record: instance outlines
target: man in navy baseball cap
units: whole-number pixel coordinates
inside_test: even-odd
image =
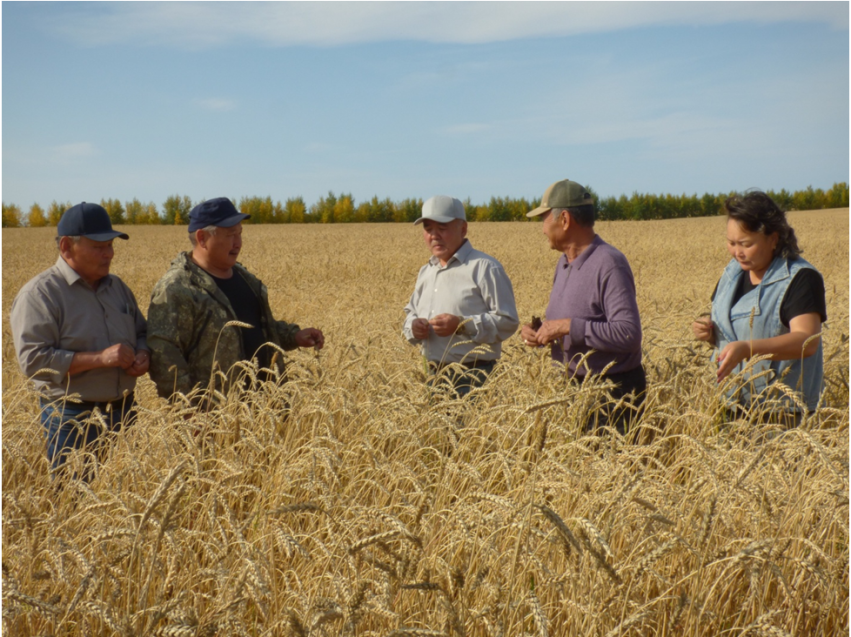
[[[226,196],[207,200],[195,206],[190,212],[189,226],[188,231],[191,233],[212,226],[224,228],[230,228],[240,223],[244,220],[250,218],[250,214],[240,213]]]
[[[226,391],[233,386],[247,388],[252,384],[252,377],[244,375],[244,366],[236,364],[254,359],[260,368],[257,379],[279,381],[285,378],[284,360],[278,352],[304,347],[322,348],[325,340],[321,330],[277,320],[271,310],[267,288],[260,279],[237,261],[242,248],[242,222],[251,215],[239,212],[229,198],[219,197],[199,203],[190,211],[189,236],[192,250],[180,254],[173,260],[170,268],[154,287],[149,308],[148,338],[152,353],[150,375],[162,397],[171,398],[178,394],[191,395],[193,403],[200,407],[208,406],[215,393],[211,391],[205,396],[192,393],[194,389]]]
[[[146,341],[146,321],[131,290],[120,278],[110,273],[114,238],[129,239],[128,235],[113,229],[108,213],[100,205],[83,202],[65,211],[57,226],[59,257],[54,265],[31,280],[21,289],[12,305],[10,321],[19,364],[24,374],[32,379],[40,395],[41,417],[53,475],[66,475],[66,460],[75,450],[84,449],[102,456],[104,431],[115,432],[133,423],[136,416],[134,390],[137,378],[148,371],[150,356]],[[93,466],[88,463],[81,477],[88,480],[93,474]]]
[[[64,212],[57,226],[57,237],[72,236],[80,236],[88,238],[94,241],[109,241],[116,238],[129,239],[127,234],[113,230],[108,213],[102,206],[92,203],[83,202],[70,208]]]

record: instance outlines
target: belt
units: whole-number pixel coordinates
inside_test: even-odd
[[[126,405],[132,405],[135,401],[135,397],[133,392],[132,392],[123,397],[112,401],[80,401],[78,402],[66,401],[68,405],[72,405],[76,409],[83,411],[92,411],[97,408],[104,412],[121,409]],[[42,399],[40,400],[42,407],[57,401],[49,401]]]
[[[454,364],[460,365],[466,369],[478,369],[491,367],[496,364],[496,360],[478,360],[468,363],[438,363],[431,361],[429,362],[429,366],[439,370]]]

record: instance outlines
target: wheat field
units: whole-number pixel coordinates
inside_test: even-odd
[[[11,302],[22,284],[55,261],[54,229],[3,230],[3,510],[3,635],[317,636],[332,635],[391,636],[841,635],[848,632],[848,406],[849,212],[842,210],[789,213],[807,257],[825,276],[829,318],[824,328],[826,405],[800,427],[782,434],[777,427],[725,420],[707,348],[691,339],[690,320],[709,309],[710,294],[726,262],[724,218],[598,223],[598,234],[627,254],[636,278],[649,386],[645,413],[633,440],[582,435],[582,423],[603,397],[602,387],[570,385],[552,366],[545,352],[526,349],[516,336],[504,346],[503,360],[473,404],[428,394],[420,353],[401,338],[402,311],[427,255],[419,229],[407,225],[245,226],[242,262],[266,282],[276,317],[325,331],[325,350],[288,352],[289,383],[267,383],[243,396],[221,396],[214,412],[202,415],[160,401],[146,376],[139,383],[140,416],[136,425],[116,436],[93,482],[56,489],[49,479],[35,396],[17,367],[7,319]],[[545,312],[556,259],[535,223],[472,223],[468,235],[474,246],[499,258],[512,280],[522,322]],[[129,283],[145,312],[151,289],[178,251],[187,248],[186,228],[125,227],[132,239],[117,244],[112,271]]]

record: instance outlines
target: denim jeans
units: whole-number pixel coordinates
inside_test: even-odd
[[[70,452],[81,448],[93,453],[100,459],[102,452],[102,436],[108,432],[119,432],[123,425],[132,425],[136,417],[135,402],[132,396],[123,401],[116,401],[112,409],[107,411],[105,403],[96,404],[106,425],[105,432],[100,420],[92,417],[93,403],[78,404],[60,399],[54,402],[40,401],[41,409],[40,417],[47,444],[47,456],[51,466],[51,473],[55,474],[63,467]],[[91,480],[91,469],[88,464],[83,479]]]

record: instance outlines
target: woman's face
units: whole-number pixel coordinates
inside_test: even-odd
[[[760,278],[768,268],[774,257],[774,252],[778,242],[778,236],[776,232],[767,236],[761,233],[747,231],[738,221],[728,218],[726,235],[727,239],[727,248],[732,257],[736,259],[743,271],[752,272]]]

